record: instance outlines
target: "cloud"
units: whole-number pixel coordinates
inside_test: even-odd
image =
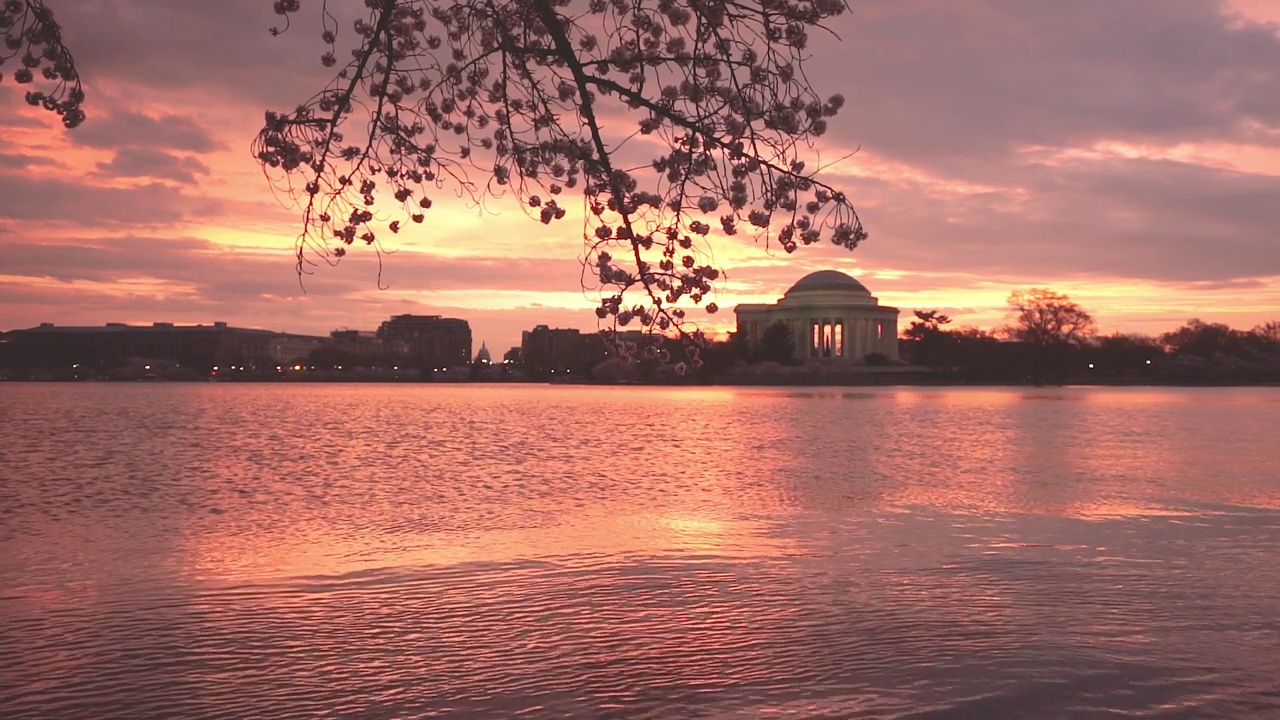
[[[113,149],[123,147],[166,149],[203,153],[222,149],[226,146],[209,130],[198,124],[193,117],[170,114],[151,115],[127,110],[118,110],[106,117],[97,117],[67,135],[73,142],[92,147]]]
[[[877,205],[866,213],[875,235],[858,254],[864,262],[906,271],[992,273],[1033,278],[1071,274],[1173,280],[1218,280],[1280,274],[1280,205],[1273,201],[1280,193],[1280,177],[1250,174],[1166,160],[1120,159],[1101,162],[1079,162],[1056,166],[1030,165],[1007,168],[1006,191],[974,194],[947,194],[920,182],[907,182],[893,190],[879,192]]]
[[[69,46],[75,49],[77,64],[86,76],[110,77],[113,82],[132,89],[122,100],[137,108],[146,105],[158,95],[195,90],[209,97],[208,102],[237,102],[263,107],[288,108],[320,89],[334,75],[318,62],[324,47],[319,41],[321,3],[302,3],[302,11],[293,17],[291,30],[273,38],[268,29],[282,25],[282,18],[274,13],[271,4],[255,0],[227,0],[175,3],[168,0],[119,0],[91,3],[63,0],[55,6]],[[352,39],[350,5],[363,14],[362,4],[327,3],[327,11],[337,14],[340,40],[346,42]]]
[[[815,56],[843,55],[848,62],[812,63],[811,76],[825,92],[845,92],[850,103],[833,126],[839,139],[913,163],[989,179],[1001,170],[989,161],[1028,145],[1079,146],[1103,139],[1169,143],[1212,139],[1280,143],[1280,38],[1273,27],[1246,21],[1209,0],[1083,0],[1066,4],[1051,0],[948,2],[941,0],[864,0],[834,26],[843,41],[820,39]]]
[[[195,286],[206,297],[225,300],[303,294],[290,250],[267,252],[227,248],[196,237],[165,238],[134,236],[89,239],[70,238],[57,242],[8,242],[0,245],[0,266],[4,275],[54,279],[66,283],[81,281],[107,283],[147,278],[160,282]],[[582,266],[577,261],[549,259],[449,258],[417,253],[394,253],[394,266],[382,281],[391,285],[392,293],[378,291],[375,257],[353,255],[339,265],[304,278],[307,294],[326,297],[361,294],[401,299],[405,293],[472,292],[479,294],[500,291],[561,292],[572,289]]]
[[[144,148],[126,148],[117,150],[111,162],[97,162],[98,174],[105,177],[142,177],[173,180],[185,184],[195,184],[197,180],[196,175],[208,175],[210,171],[207,165],[193,157],[177,156],[163,151]]]
[[[59,165],[58,161],[48,157],[24,154],[0,153],[0,168],[21,170],[37,166],[54,166]]]
[[[0,196],[6,199],[0,210],[0,219],[76,224],[91,227],[106,225],[162,225],[194,218],[215,216],[220,212],[219,203],[211,199],[186,195],[174,188],[160,183],[152,183],[130,188],[100,187],[71,181],[0,174]]]
[[[19,128],[43,128],[47,125],[39,118],[22,112],[18,109],[27,107],[20,94],[15,92],[6,92],[0,88],[0,103],[6,108],[6,112],[0,114],[0,127]]]

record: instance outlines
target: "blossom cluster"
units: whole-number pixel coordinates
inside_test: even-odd
[[[81,106],[84,100],[84,94],[71,54],[63,43],[60,27],[42,0],[0,0],[0,32],[3,36],[3,46],[0,50],[0,68],[16,59],[19,66],[10,73],[13,80],[20,85],[44,84],[48,89],[27,91],[25,98],[29,105],[41,107],[60,116],[65,128],[75,128],[83,122],[85,114]],[[5,74],[0,70],[0,82]]]

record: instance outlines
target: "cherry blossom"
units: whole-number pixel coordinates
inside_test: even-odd
[[[4,67],[16,59],[19,66],[9,74],[17,84],[46,88],[27,90],[25,97],[28,104],[41,107],[60,116],[64,127],[75,128],[85,120],[85,114],[81,107],[85,97],[71,53],[63,44],[60,26],[42,0],[0,0],[0,32],[3,36],[3,45],[0,49],[0,81],[4,80]]]
[[[348,28],[341,27],[322,0],[322,65],[350,58],[326,88],[290,112],[269,112],[253,149],[273,180],[296,192],[304,218],[298,245],[299,268],[336,257],[356,242],[378,247],[381,233],[427,222],[428,195],[447,189],[476,204],[511,194],[537,220],[547,225],[566,218],[568,203],[583,202],[587,284],[601,292],[596,315],[608,325],[700,337],[681,305],[703,305],[723,276],[708,258],[713,237],[747,234],[789,252],[824,239],[852,250],[868,236],[846,195],[818,179],[805,162],[845,101],[839,94],[823,99],[810,87],[803,70],[809,37],[848,7],[838,0],[363,0],[366,12]],[[274,4],[286,21],[300,8],[298,0]],[[399,219],[383,219],[387,205],[400,206]]]

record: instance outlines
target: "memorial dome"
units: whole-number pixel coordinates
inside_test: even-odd
[[[845,273],[834,270],[822,270],[808,274],[795,283],[784,295],[790,296],[796,293],[816,291],[842,291],[870,296],[870,291],[856,279]]]

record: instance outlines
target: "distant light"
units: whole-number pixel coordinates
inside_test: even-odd
[[[220,369],[219,366],[215,366],[212,368],[215,372]]]
[[[1089,363],[1088,366],[1088,368],[1092,369],[1095,367],[1094,363]]]
[[[80,364],[76,363],[78,364],[73,364],[73,369],[75,368],[79,368],[80,366]]]
[[[302,366],[300,365],[295,365],[293,369],[296,371],[300,371],[302,370]]]
[[[399,368],[398,366],[394,366],[393,369],[394,370],[398,370]]]
[[[276,368],[278,371],[282,370],[282,366],[277,365]]]
[[[339,365],[338,365],[334,367],[336,367],[336,369],[341,370],[343,369],[343,366]]]
[[[1152,360],[1148,359],[1144,362],[1148,365],[1152,364]]]
[[[145,364],[144,369],[149,370],[151,369],[151,365],[146,365]]]

